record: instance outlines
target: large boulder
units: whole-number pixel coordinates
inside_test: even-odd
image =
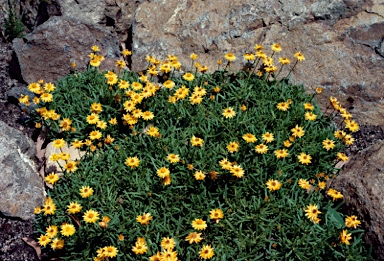
[[[341,191],[344,196],[346,208],[352,214],[357,214],[362,221],[362,224],[366,231],[365,238],[365,242],[373,246],[373,252],[378,260],[384,260],[384,197],[383,186],[384,188],[384,141],[380,141],[374,145],[365,149],[350,157],[350,161],[346,164],[336,179],[331,182],[331,187]]]
[[[145,68],[146,62],[143,58],[147,55],[153,55],[159,58],[165,58],[167,54],[176,54],[186,70],[190,64],[189,55],[193,52],[199,55],[199,62],[213,69],[217,68],[216,61],[222,59],[225,52],[233,52],[241,61],[243,53],[252,51],[255,43],[268,47],[277,41],[283,48],[282,56],[287,56],[294,61],[293,54],[299,50],[307,57],[303,63],[298,65],[291,77],[295,83],[302,83],[309,89],[314,89],[316,85],[323,87],[325,95],[318,97],[324,108],[328,105],[328,95],[337,96],[344,105],[348,106],[361,124],[384,126],[384,84],[382,80],[384,69],[384,7],[379,0],[366,1],[360,0],[328,1],[303,1],[299,0],[281,1],[244,0],[226,1],[215,0],[207,1],[188,1],[168,0],[144,2],[137,8],[133,28],[133,46],[132,69],[138,71]],[[288,70],[283,70],[282,75],[287,74]]]
[[[45,193],[43,180],[39,175],[36,169],[34,160],[36,151],[34,142],[31,140],[20,131],[12,128],[0,120],[0,170],[1,168],[0,189],[1,194],[0,201],[0,211],[4,216],[17,217],[26,220],[34,218],[33,210],[37,206],[42,205],[45,198],[44,193]]]
[[[119,56],[119,49],[117,36],[104,27],[92,24],[88,24],[76,19],[60,16],[54,16],[21,39],[15,39],[13,42],[13,48],[15,55],[11,68],[11,72],[15,72],[19,71],[19,75],[13,75],[28,83],[43,79],[48,82],[52,82],[68,74],[71,69],[71,63],[75,62],[79,70],[85,69],[89,60],[90,47],[93,45],[98,45],[106,59],[102,64],[107,68],[113,68],[114,62]]]

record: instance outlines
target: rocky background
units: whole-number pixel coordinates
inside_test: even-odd
[[[39,164],[34,155],[36,136],[25,122],[29,117],[17,105],[18,94],[26,92],[27,83],[41,79],[53,81],[68,73],[72,62],[76,63],[79,69],[85,68],[88,61],[87,55],[91,45],[99,45],[106,58],[103,66],[111,67],[123,47],[133,51],[128,68],[137,71],[145,69],[145,56],[150,54],[162,59],[169,54],[177,55],[182,63],[189,66],[189,56],[193,51],[199,55],[199,63],[216,69],[216,62],[227,52],[232,52],[240,59],[245,52],[250,52],[256,43],[268,46],[276,42],[282,46],[284,55],[288,56],[300,50],[307,59],[297,67],[292,75],[292,82],[303,83],[309,91],[322,86],[324,90],[318,100],[325,111],[328,106],[328,97],[332,95],[338,98],[360,124],[362,129],[354,134],[357,141],[347,152],[351,160],[344,165],[339,177],[331,184],[345,195],[345,213],[357,213],[367,231],[366,242],[373,247],[373,254],[377,260],[384,260],[384,195],[382,188],[384,184],[384,99],[384,0],[289,0],[285,1],[271,0],[146,0],[131,1],[121,0],[16,0],[18,13],[23,14],[25,29],[24,37],[16,39],[10,45],[4,35],[0,47],[0,166],[1,172],[0,187],[0,260],[37,260],[34,250],[20,239],[24,237],[32,237],[33,208],[42,202],[44,195],[44,185],[37,171]],[[7,14],[7,0],[0,0],[0,25]]]

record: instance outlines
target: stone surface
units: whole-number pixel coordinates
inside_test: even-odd
[[[117,37],[104,27],[84,23],[79,20],[66,17],[54,16],[21,39],[15,39],[13,42],[13,49],[16,55],[11,66],[11,70],[16,72],[19,67],[21,80],[28,83],[43,79],[47,82],[52,82],[57,79],[66,75],[70,72],[72,62],[76,63],[79,70],[83,70],[89,61],[90,46],[97,45],[101,48],[101,52],[106,58],[101,65],[107,68],[113,68],[115,60],[119,55],[118,41]]]
[[[0,121],[0,170],[1,168],[0,191],[1,195],[0,202],[0,212],[6,216],[17,217],[26,220],[35,218],[33,212],[34,207],[42,205],[44,198],[44,184],[36,169],[34,161],[32,160],[35,156],[35,144],[21,132],[12,128]]]
[[[366,230],[365,239],[366,243],[373,246],[374,254],[378,260],[384,260],[384,222],[383,218],[384,214],[384,194],[383,190],[384,182],[384,141],[381,141],[368,148],[363,150],[351,157],[349,161],[336,179],[331,182],[331,187],[341,191],[344,196],[344,200],[346,205],[346,209],[352,214],[357,214],[362,221],[362,224]]]
[[[274,57],[286,56],[292,60],[294,52],[301,51],[307,59],[299,64],[292,75],[293,83],[303,83],[309,90],[319,85],[325,89],[319,100],[324,108],[328,105],[328,97],[332,95],[338,97],[342,104],[353,108],[351,112],[361,124],[384,126],[384,84],[382,79],[384,71],[384,58],[381,53],[384,36],[384,16],[382,0],[366,1],[359,0],[341,1],[302,1],[298,0],[282,1],[241,0],[224,2],[219,0],[205,1],[188,1],[168,0],[162,1],[143,2],[137,9],[133,26],[133,46],[132,69],[138,71],[146,68],[145,56],[151,54],[163,60],[168,54],[177,55],[186,71],[190,65],[189,55],[194,52],[199,55],[198,62],[212,69],[217,68],[216,61],[223,58],[223,53],[232,52],[238,57],[237,62],[240,63],[243,54],[253,50],[254,44],[258,43],[267,47],[276,42],[282,46],[283,52]],[[268,47],[267,53],[272,54]],[[288,72],[283,70],[282,75]]]

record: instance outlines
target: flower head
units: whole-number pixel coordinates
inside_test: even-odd
[[[340,243],[345,243],[346,245],[350,245],[349,239],[350,241],[352,238],[351,233],[348,233],[348,230],[344,230],[340,233],[339,237],[340,241]]]
[[[82,208],[82,206],[77,202],[71,202],[67,207],[67,211],[72,214],[75,214],[80,212]]]
[[[271,179],[266,182],[267,188],[271,191],[279,190],[281,188],[282,184],[282,183],[277,180],[273,180]]]
[[[231,153],[238,152],[239,150],[239,143],[237,142],[231,142],[226,146],[228,147],[226,147],[229,152]]]
[[[98,212],[91,209],[87,211],[86,211],[83,216],[84,221],[88,223],[95,223],[99,218],[99,214]]]
[[[257,141],[257,138],[255,137],[256,136],[250,133],[247,133],[243,135],[242,138],[248,143],[253,143]]]
[[[68,236],[72,236],[76,231],[75,227],[73,226],[75,225],[64,223],[66,224],[61,225],[61,231],[60,231],[62,235],[68,237]]]
[[[225,59],[226,59],[230,62],[235,60],[236,58],[236,57],[232,52],[228,52],[230,53],[225,54]]]
[[[45,181],[48,183],[53,185],[54,184],[59,180],[59,175],[53,172],[51,173],[45,177]]]
[[[168,250],[173,250],[176,244],[175,245],[175,241],[174,238],[172,238],[164,237],[161,242],[161,247],[162,245],[163,249]]]
[[[353,215],[351,216],[347,216],[345,219],[345,226],[349,228],[353,227],[355,230],[361,223],[357,218],[357,216]]]
[[[196,230],[205,230],[207,227],[206,221],[196,218],[198,219],[193,220],[192,223],[192,227]]]
[[[311,204],[307,206],[305,210],[306,213],[305,216],[315,223],[317,223],[321,220],[318,219],[318,214],[322,214],[321,213],[318,209],[318,206],[315,204]]]
[[[192,232],[184,239],[189,242],[189,244],[195,243],[199,243],[202,239],[201,237],[202,233]]]
[[[300,52],[295,53],[294,56],[298,59],[296,60],[301,61],[305,60],[305,59],[304,55]]]
[[[233,118],[236,114],[236,113],[233,109],[232,107],[227,107],[229,108],[224,109],[222,113],[222,115],[226,118]]]
[[[94,191],[91,187],[87,186],[84,186],[80,188],[80,194],[82,198],[86,198],[92,196]]]
[[[203,245],[203,246],[199,254],[200,257],[204,259],[211,259],[214,255],[214,249],[209,245]]]
[[[126,165],[128,166],[132,169],[137,168],[139,166],[140,162],[139,158],[136,156],[134,157],[128,157],[125,162]]]
[[[150,213],[143,213],[143,214],[136,217],[136,221],[142,225],[148,225],[150,221],[153,218]]]

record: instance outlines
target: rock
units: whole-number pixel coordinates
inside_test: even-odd
[[[52,82],[68,74],[71,69],[71,63],[75,62],[79,70],[85,69],[89,61],[90,46],[97,45],[101,48],[101,53],[107,58],[102,63],[102,68],[113,68],[115,60],[119,55],[118,40],[115,34],[113,34],[106,28],[96,25],[87,24],[79,20],[66,17],[54,16],[22,39],[15,39],[13,42],[13,49],[15,53],[15,58],[12,63],[11,71],[16,72],[19,67],[20,75],[13,75],[28,83],[34,82],[42,78],[47,82]]]
[[[45,198],[44,184],[41,178],[38,174],[33,159],[35,155],[35,147],[33,142],[21,132],[8,126],[5,122],[0,121],[0,167],[1,171],[0,188],[1,193],[0,204],[0,212],[6,216],[17,217],[26,220],[34,218],[33,210],[37,206],[41,206]]]
[[[104,25],[117,32],[120,42],[126,42],[130,38],[131,31],[130,31],[134,16],[137,7],[143,0],[132,1],[118,0],[103,0],[99,1],[87,0],[76,1],[72,0],[53,0],[47,1],[21,0],[21,9],[24,13],[24,22],[31,30],[43,23],[53,16],[63,16],[78,19],[87,24]]]
[[[282,46],[283,51],[273,58],[286,56],[295,62],[294,53],[300,50],[307,59],[298,65],[290,78],[294,83],[303,84],[309,91],[318,86],[324,87],[324,94],[317,97],[324,109],[329,105],[328,99],[330,95],[337,97],[343,105],[352,108],[351,112],[361,124],[384,126],[384,84],[382,78],[384,71],[384,58],[382,54],[384,34],[384,9],[381,0],[365,1],[361,0],[317,1],[302,1],[298,0],[280,1],[242,0],[223,2],[219,0],[203,1],[188,1],[168,0],[169,1],[144,2],[137,8],[133,28],[133,44],[132,69],[138,72],[146,68],[145,55],[152,55],[163,60],[169,53],[178,56],[184,70],[189,70],[190,62],[189,55],[193,52],[199,55],[198,62],[214,70],[218,59],[224,59],[223,55],[228,52],[233,52],[237,57],[237,65],[230,66],[235,70],[241,68],[242,55],[246,52],[253,51],[254,44],[258,43],[266,47],[266,53],[271,54],[269,46],[276,42]],[[281,75],[287,74],[289,70],[283,70]],[[348,102],[352,99],[353,103]]]
[[[345,202],[346,209],[352,214],[357,215],[362,220],[362,224],[365,229],[365,242],[369,245],[373,245],[373,253],[378,260],[384,260],[384,221],[382,217],[384,216],[384,194],[383,190],[384,182],[384,141],[380,141],[374,145],[350,157],[350,161],[346,164],[335,180],[333,180],[330,186],[342,192]]]

